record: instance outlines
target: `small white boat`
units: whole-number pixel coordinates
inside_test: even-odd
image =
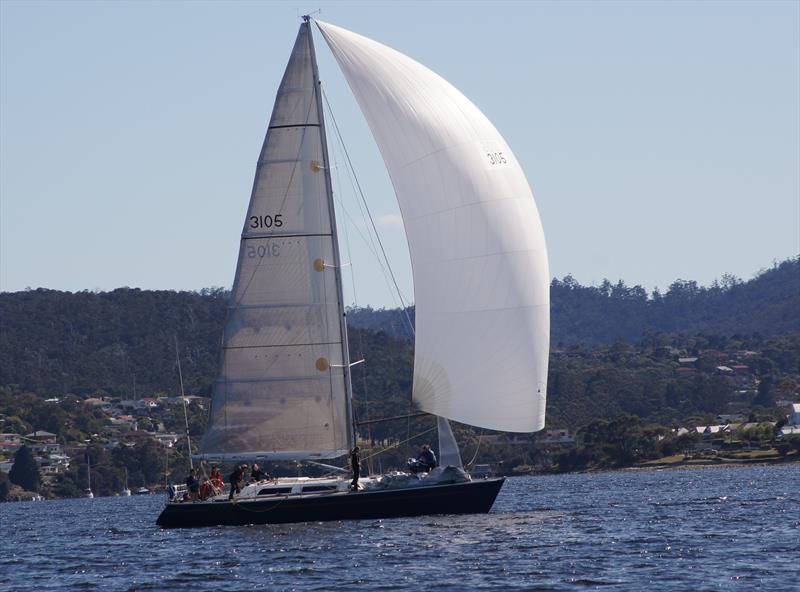
[[[128,486],[128,471],[126,467],[125,470],[125,479],[124,488],[121,492],[120,495],[126,497],[131,496],[131,491]]]
[[[136,491],[137,495],[150,495],[150,493],[151,493],[149,489],[145,487],[141,487]]]
[[[85,490],[84,497],[87,498],[93,499],[94,495],[91,488],[91,467],[90,458],[87,453],[87,472],[88,486]]]

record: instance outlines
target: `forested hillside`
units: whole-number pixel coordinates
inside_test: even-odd
[[[195,292],[147,291],[124,288],[104,293],[85,292],[71,293],[42,289],[0,294],[0,384],[48,396],[57,396],[67,393],[83,396],[100,391],[117,396],[133,396],[134,383],[139,393],[178,393],[175,344],[177,337],[187,392],[209,396],[217,369],[220,341],[225,315],[227,293],[220,289]],[[574,346],[593,347],[623,339],[632,344],[651,344],[665,335],[747,337],[759,343],[765,338],[800,330],[800,257],[776,265],[746,283],[727,276],[707,289],[689,281],[675,281],[665,293],[648,295],[640,286],[628,287],[622,281],[594,287],[582,286],[569,277],[552,281],[552,348]],[[350,340],[354,358],[367,357],[368,381],[355,380],[357,390],[365,389],[367,396],[381,396],[392,390],[402,391],[407,398],[410,382],[411,348],[407,318],[399,310],[373,310],[368,308],[349,311],[348,321],[354,332]]]

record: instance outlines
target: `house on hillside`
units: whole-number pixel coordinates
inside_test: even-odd
[[[699,426],[695,427],[695,431],[699,434],[706,438],[716,436],[721,436],[731,431],[731,426],[726,424],[727,425],[713,425]]]
[[[25,435],[26,440],[31,443],[48,444],[57,444],[57,438],[56,434],[41,430]]]
[[[179,438],[178,434],[172,433],[159,432],[152,434],[155,439],[161,444],[165,447],[172,448]]]
[[[575,439],[567,428],[551,428],[543,431],[541,435],[537,437],[536,442],[539,444],[561,447],[570,447],[575,445]]]
[[[48,457],[34,457],[39,466],[40,470],[43,475],[57,475],[66,471],[69,467],[70,463],[70,459],[68,456],[61,454],[52,454]]]
[[[106,400],[99,398],[91,397],[84,400],[84,404],[91,406],[95,408],[103,410],[107,410],[112,407],[112,403]]]

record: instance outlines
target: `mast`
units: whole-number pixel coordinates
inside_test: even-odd
[[[352,381],[346,318],[346,314],[344,309],[343,284],[341,274],[341,264],[331,178],[322,100],[321,93],[321,88],[313,38],[310,28],[310,15],[303,15],[304,26],[308,28],[308,35],[311,58],[314,88],[317,98],[317,107],[322,147],[323,159],[322,167],[324,174],[329,214],[331,226],[334,259],[332,267],[335,275],[341,332],[342,337],[343,371],[345,386],[348,422],[348,448],[352,449],[356,442],[353,406]]]

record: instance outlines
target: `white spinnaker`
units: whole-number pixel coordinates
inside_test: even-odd
[[[450,83],[410,58],[386,46],[336,26],[316,21],[351,87],[382,154],[398,199],[408,240],[414,280],[416,327],[413,397],[423,411],[476,426],[505,431],[528,432],[544,428],[549,342],[549,273],[544,235],[536,206],[524,173],[508,145],[490,121]]]
[[[266,138],[258,162],[251,198],[243,230],[236,275],[224,333],[221,372],[214,387],[210,425],[200,445],[201,456],[213,459],[263,458],[278,460],[339,457],[348,451],[348,419],[343,365],[345,358],[335,271],[335,251],[324,170],[325,162],[314,77],[313,51],[309,24],[302,24],[276,98]]]

